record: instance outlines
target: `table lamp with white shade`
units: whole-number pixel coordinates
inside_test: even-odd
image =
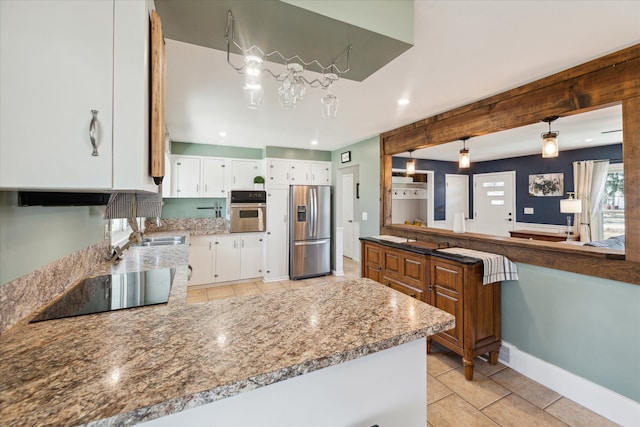
[[[560,199],[560,213],[566,213],[573,214],[582,212],[582,200],[575,198],[573,198],[574,192],[567,192],[567,199]],[[570,236],[572,231],[571,220],[571,215],[567,215],[567,236],[566,240],[570,242],[571,238]]]

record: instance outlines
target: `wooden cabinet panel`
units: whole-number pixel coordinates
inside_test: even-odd
[[[382,275],[383,249],[379,246],[374,244],[364,243],[362,250],[363,258],[361,266],[362,270],[361,273],[362,277],[366,277],[376,281],[382,283]]]
[[[400,269],[401,265],[399,251],[395,250],[391,250],[384,248],[384,260],[383,267],[385,270],[385,274],[394,274],[399,275],[401,274]]]
[[[429,288],[429,296],[431,304],[456,316],[456,327],[450,330],[428,338],[428,352],[432,340],[445,346],[463,357],[463,361],[465,377],[470,381],[473,377],[474,358],[482,354],[489,353],[489,361],[493,364],[497,363],[498,350],[501,344],[500,321],[500,282],[484,285],[482,281],[483,273],[483,267],[481,261],[475,264],[467,265],[448,260],[432,258],[431,267],[431,284]]]
[[[383,246],[372,242],[362,241],[361,250],[363,257],[361,265],[361,275],[383,284],[412,297],[425,301],[428,296],[426,290],[427,279],[429,267],[429,260],[428,256]]]
[[[407,284],[386,276],[383,277],[382,283],[387,286],[395,290],[405,294],[411,297],[424,301],[424,295],[425,293],[422,289],[413,287]]]
[[[464,279],[463,268],[460,266],[432,259],[431,264],[431,269],[430,304],[447,312],[456,316],[456,327],[440,334],[444,338],[448,340],[452,344],[462,349],[464,336],[464,317],[462,299],[463,283]]]
[[[427,279],[427,272],[429,268],[428,258],[424,255],[415,254],[406,252],[401,252],[401,263],[402,281],[414,287],[426,289]]]

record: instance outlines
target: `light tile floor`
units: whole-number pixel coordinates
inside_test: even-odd
[[[427,410],[429,427],[474,427],[478,426],[505,427],[569,426],[576,427],[607,427],[617,425],[608,420],[536,382],[499,363],[495,366],[480,358],[476,359],[473,382],[464,378],[461,357],[434,342],[431,354],[427,356]],[[344,257],[344,276],[331,276],[295,281],[290,280],[266,283],[254,282],[226,285],[204,285],[188,288],[187,303],[198,303],[220,299],[281,291],[360,277],[360,263]]]

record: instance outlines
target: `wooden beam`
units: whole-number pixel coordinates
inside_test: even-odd
[[[625,240],[626,260],[640,263],[640,166],[640,96],[634,98],[623,101],[623,147],[624,167],[625,221]]]
[[[424,125],[399,133],[395,133],[384,138],[385,143],[381,150],[385,154],[397,154],[408,150],[448,143],[459,139],[464,136],[477,136],[536,123],[544,117],[552,115],[565,116],[578,112],[616,103],[640,95],[640,58],[635,58],[614,66],[609,66],[572,79],[557,82],[551,85],[534,89],[490,104],[481,103],[476,108],[468,110],[464,113],[441,118],[433,117],[426,121]]]
[[[411,232],[427,241],[447,242],[462,246],[504,254],[516,261],[631,283],[640,284],[640,170],[637,166],[640,162],[640,43],[628,48],[505,92],[413,123],[381,134],[381,233],[405,235],[407,231],[391,223],[391,156],[409,150],[447,143],[465,136],[477,136],[536,123],[544,117],[552,115],[566,116],[621,103],[623,112],[623,148],[625,181],[625,202],[626,250],[624,255],[578,248],[554,247],[552,243],[525,241],[521,239],[465,234],[455,235],[435,229],[419,229]]]

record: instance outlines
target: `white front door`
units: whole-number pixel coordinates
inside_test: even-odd
[[[474,174],[474,228],[475,232],[500,236],[510,236],[509,231],[514,230],[515,218],[515,198],[514,194],[515,182],[515,171],[507,171],[509,172],[478,174]]]
[[[342,214],[343,236],[343,255],[353,259],[354,255],[354,189],[354,177],[352,173],[342,175]]]
[[[450,230],[453,229],[453,219],[455,213],[464,213],[465,218],[468,218],[469,182],[469,175],[445,174],[445,184],[446,188],[445,195],[445,212],[446,228]]]

